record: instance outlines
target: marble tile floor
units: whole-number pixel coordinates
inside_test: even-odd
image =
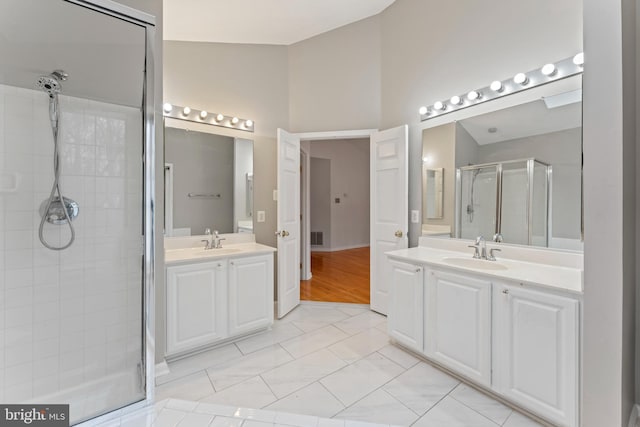
[[[428,364],[389,342],[385,317],[371,311],[363,305],[304,302],[284,318],[276,321],[272,329],[237,342],[168,364],[171,373],[157,378],[156,402],[168,402],[154,410],[150,426],[236,426],[249,427],[288,425],[301,427],[395,425],[423,427],[528,427],[541,425],[534,421]],[[251,412],[261,414],[262,418],[235,416]],[[212,408],[225,408],[220,414],[210,413]],[[130,425],[122,421],[121,426]]]

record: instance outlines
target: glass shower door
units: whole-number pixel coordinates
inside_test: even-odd
[[[69,404],[72,425],[146,398],[143,299],[144,291],[143,263],[145,215],[143,161],[144,136],[145,27],[71,2],[59,0],[3,0],[0,5],[0,138],[0,332],[0,402],[20,404]]]
[[[529,207],[529,177],[527,167],[527,160],[514,162],[506,162],[502,164],[501,218],[501,223],[500,232],[505,243],[522,244],[527,246],[529,239],[529,225],[528,221]]]
[[[498,174],[498,165],[490,165],[489,166],[469,167],[460,168],[460,195],[458,200],[459,210],[459,237],[465,239],[474,239],[481,235],[488,239],[495,235],[497,214]]]

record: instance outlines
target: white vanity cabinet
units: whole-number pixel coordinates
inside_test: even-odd
[[[254,243],[230,245],[219,250],[215,249],[207,251],[201,248],[179,248],[167,252],[166,283],[166,356],[170,359],[181,357],[198,350],[232,340],[270,327],[274,320],[274,252],[272,248]]]
[[[273,254],[229,259],[229,267],[228,278],[229,286],[228,290],[229,300],[229,334],[233,336],[248,332],[271,325],[274,317],[273,290]]]
[[[167,267],[167,320],[167,354],[173,354],[179,353],[227,338],[227,260],[210,262],[203,262],[186,265]]]
[[[480,384],[487,386],[491,386],[491,294],[492,284],[489,280],[432,268],[426,276],[425,333],[425,354],[438,362]]]
[[[423,280],[424,270],[422,266],[394,261],[390,261],[391,280],[394,288],[391,295],[389,312],[394,314],[388,317],[388,331],[390,336],[406,347],[422,352],[424,336],[423,325],[424,301],[424,287]]]
[[[494,316],[493,387],[496,391],[525,408],[540,414],[561,426],[577,426],[578,411],[577,409],[579,368],[578,360],[579,302],[575,299],[551,293],[528,289],[516,285],[502,284],[494,284],[493,294],[494,304]]]

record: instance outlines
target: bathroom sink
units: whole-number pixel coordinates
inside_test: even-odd
[[[443,258],[443,262],[452,265],[460,267],[470,268],[484,270],[494,270],[492,271],[507,270],[508,267],[496,261],[489,261],[480,259],[468,258],[451,257]]]

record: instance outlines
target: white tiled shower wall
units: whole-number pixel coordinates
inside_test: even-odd
[[[140,360],[142,341],[142,168],[142,123],[140,109],[60,96],[60,135],[63,194],[79,203],[81,213],[73,223],[76,230],[76,240],[68,250],[52,251],[43,247],[38,239],[39,207],[49,194],[53,180],[53,141],[49,118],[47,95],[43,92],[0,85],[0,178],[0,227],[0,402],[40,401],[47,396],[47,403],[54,403],[56,396],[69,401],[69,389],[77,390],[78,398],[87,398],[87,385],[100,384],[104,402],[94,402],[98,407],[116,405],[132,398],[121,391],[123,384],[131,390],[138,388],[137,364]],[[55,245],[67,242],[68,227],[46,224],[46,238]],[[17,191],[9,191],[13,177],[17,177]]]

